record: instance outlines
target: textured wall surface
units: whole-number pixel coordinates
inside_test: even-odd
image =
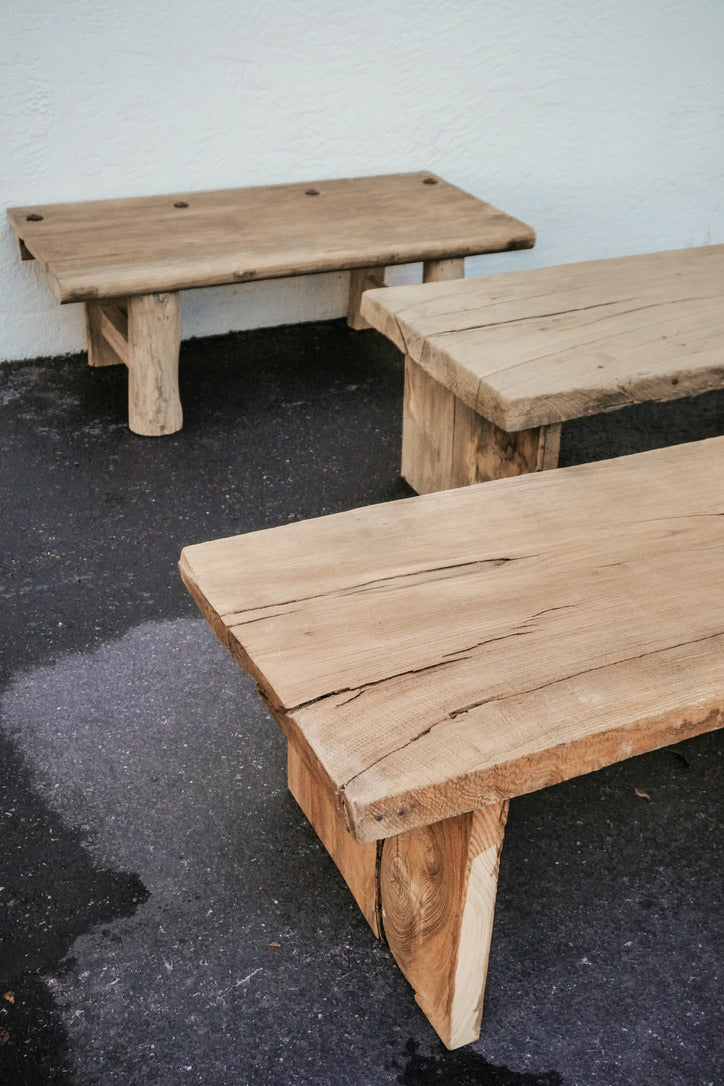
[[[208,3],[89,0],[32,0],[0,7],[2,150],[0,158],[0,200],[3,206],[429,169],[536,226],[539,245],[530,253],[470,260],[467,274],[724,241],[724,4],[719,0],[660,0],[656,5],[614,0],[555,0],[543,5],[530,0],[439,0],[435,5],[413,0],[212,0]],[[183,295],[184,336],[337,316],[344,312],[346,276],[336,275],[188,292]],[[81,306],[57,306],[34,262],[19,263],[11,230],[5,222],[0,229],[0,360],[73,352],[85,346]],[[415,269],[395,270],[393,282],[412,278]]]

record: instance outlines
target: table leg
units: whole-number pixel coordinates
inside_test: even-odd
[[[499,863],[508,808],[506,800],[471,813],[399,835],[384,841],[380,867],[380,888],[384,934],[397,963],[415,991],[415,999],[446,1046],[451,1049],[475,1041],[479,1034],[493,920]]]
[[[179,297],[176,292],[135,296],[128,299],[129,426],[134,433],[149,436],[159,436],[175,432],[182,427],[182,413],[178,385],[178,366],[181,332],[181,314]]]
[[[364,845],[359,844],[346,831],[336,805],[333,791],[319,771],[314,771],[302,755],[296,750],[293,740],[288,740],[288,787],[343,876],[352,894],[377,938],[382,938],[377,884],[378,856],[381,846],[376,842]]]
[[[556,424],[511,433],[504,431],[469,407],[452,392],[433,378],[408,356],[405,361],[405,375],[401,474],[417,493],[429,493],[556,467],[558,462],[561,426]]]
[[[440,282],[464,278],[464,258],[452,258],[448,259],[423,261],[423,283]]]
[[[476,1040],[479,1034],[493,920],[499,862],[509,801],[492,804],[480,810],[362,846],[345,831],[331,786],[288,736],[288,784],[290,790],[341,873],[376,937],[386,940],[397,963],[415,991],[415,999],[444,1043],[452,1049]]]
[[[385,267],[370,267],[368,268],[353,269],[350,274],[350,285],[347,323],[353,330],[360,330],[369,329],[371,326],[361,314],[360,309],[362,294],[367,290],[385,286]]]
[[[88,357],[89,365],[96,367],[119,364],[127,364],[128,356],[128,303],[126,298],[86,302],[85,309]]]
[[[350,276],[350,286],[347,323],[351,327],[357,331],[372,327],[360,313],[361,298],[364,291],[385,286],[385,267],[370,267],[351,270]],[[453,258],[451,259],[429,260],[423,262],[423,282],[440,282],[464,277],[464,258]]]

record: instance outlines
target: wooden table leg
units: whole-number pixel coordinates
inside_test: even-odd
[[[371,326],[361,314],[360,309],[362,294],[367,290],[385,286],[385,267],[370,267],[368,268],[353,269],[350,274],[350,285],[347,323],[353,330],[360,330],[369,329]]]
[[[159,436],[175,432],[182,427],[182,413],[178,385],[178,367],[181,333],[181,314],[179,296],[174,292],[88,302],[85,306],[88,356],[90,366],[102,366],[125,363],[129,372],[129,427],[133,432],[146,436]]]
[[[382,938],[378,889],[378,856],[382,846],[376,842],[362,846],[346,832],[335,803],[333,792],[319,774],[311,770],[290,739],[288,743],[288,783],[289,789],[342,874],[352,894],[377,938]]]
[[[408,356],[405,361],[405,381],[403,415],[402,475],[417,493],[429,493],[556,467],[558,462],[561,428],[559,424],[512,433],[505,432],[467,406],[454,393],[430,376]],[[464,258],[424,261],[423,282],[440,282],[464,277]]]
[[[493,920],[499,863],[509,802],[505,801],[379,842],[360,845],[345,831],[331,787],[288,737],[288,784],[290,790],[335,863],[376,936],[387,941],[397,963],[415,991],[415,999],[444,1043],[452,1049],[476,1040],[479,1034]]]
[[[423,262],[423,283],[440,282],[464,278],[464,258],[449,258],[451,259],[431,260]]]
[[[558,462],[561,426],[557,424],[516,432],[505,432],[473,410],[407,356],[405,362],[405,375],[401,474],[417,493],[429,493],[556,467]]]
[[[147,436],[159,436],[175,432],[182,427],[182,412],[178,384],[178,366],[181,332],[181,314],[179,297],[176,292],[135,296],[128,298],[129,427],[135,433]]]
[[[475,1041],[479,1035],[493,921],[499,861],[508,809],[507,800],[485,808],[386,840],[383,845],[380,869],[380,888],[384,935],[401,970],[415,990],[415,999],[446,1046],[451,1049]]]
[[[360,313],[361,295],[367,290],[385,286],[385,267],[370,267],[351,270],[350,276],[350,286],[347,324],[356,331],[372,327]],[[464,277],[464,258],[454,258],[452,259],[431,260],[423,262],[423,282],[437,282]]]
[[[85,310],[88,356],[88,361],[91,366],[97,367],[118,364],[128,364],[128,300],[124,298],[86,302]]]

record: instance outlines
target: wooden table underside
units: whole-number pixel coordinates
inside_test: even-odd
[[[474,1040],[479,1031],[498,868],[509,799],[722,725],[724,721],[724,437],[621,459],[439,493],[185,548],[180,567],[187,587],[222,643],[253,678],[289,741],[289,786],[340,869],[375,933],[386,938],[427,1017],[450,1048]]]
[[[402,473],[419,494],[557,466],[561,427],[568,420],[648,401],[667,401],[724,387],[724,245],[720,245],[483,277],[458,284],[395,287],[366,293],[361,310],[371,324],[390,338],[406,355]]]
[[[43,266],[57,301],[86,303],[89,359],[94,366],[125,362],[129,369],[129,423],[135,432],[153,435],[175,432],[183,424],[177,378],[181,322],[178,290],[351,269],[349,320],[354,328],[369,327],[358,312],[363,289],[382,284],[387,265],[423,262],[425,282],[462,276],[465,256],[532,247],[536,236],[530,227],[428,172],[407,174],[152,197],[14,208],[7,211],[24,259],[35,259]]]

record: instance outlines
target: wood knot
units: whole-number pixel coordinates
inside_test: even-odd
[[[385,911],[385,930],[391,945],[409,952],[423,939],[429,939],[445,928],[451,905],[450,888],[455,880],[448,861],[444,841],[440,840],[434,827],[426,827],[395,838],[385,844],[382,854],[381,879],[382,901]]]

